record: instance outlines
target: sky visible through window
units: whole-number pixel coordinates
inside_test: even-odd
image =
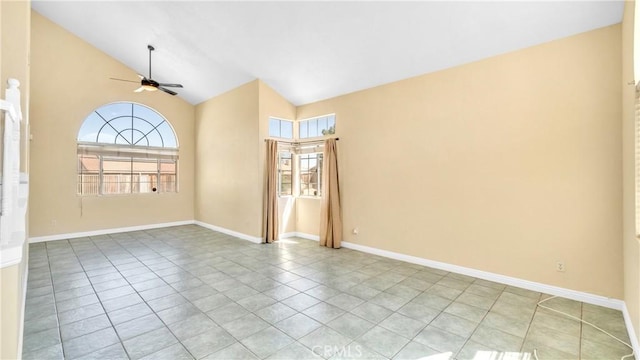
[[[145,106],[131,103],[113,103],[102,106],[90,114],[83,123],[76,139],[80,142],[92,142],[104,144],[112,144],[133,146],[177,148],[177,142],[174,131],[164,117],[155,111]]]
[[[300,139],[317,137],[322,136],[333,134],[335,133],[335,114],[328,115],[299,121],[299,137]]]
[[[293,138],[293,122],[291,121],[274,118],[269,118],[269,136],[273,137],[277,137],[291,139]]]

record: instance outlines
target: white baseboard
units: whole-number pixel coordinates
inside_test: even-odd
[[[177,226],[194,224],[219,232],[256,243],[262,243],[262,237],[256,237],[245,234],[203,222],[194,220],[183,221],[154,224],[126,227],[105,229],[92,231],[60,234],[35,237],[29,238],[29,243],[34,243],[48,241],[61,240],[92,236],[112,234],[125,232],[145,230]]]
[[[346,242],[342,242],[342,247],[407,262],[430,267],[442,270],[504,284],[539,292],[558,296],[586,303],[605,307],[621,311],[623,315],[628,334],[635,354],[640,354],[640,346],[626,304],[623,300],[615,299],[545,284],[488,272],[426,259],[357,244]]]
[[[624,301],[592,294],[498,274],[413,256],[348,242],[342,242],[342,247],[406,262],[430,267],[446,271],[513,286],[539,292],[558,296],[582,302],[622,311],[631,342],[635,352],[640,355],[640,348],[631,319]],[[256,243],[262,243],[262,238],[249,235],[200,221],[191,220],[185,221],[118,228],[84,232],[35,237],[29,239],[29,243],[100,235],[132,231],[144,230],[174,226],[194,224],[241,239]],[[296,237],[318,241],[320,236],[299,232],[290,232],[279,235],[282,239]],[[22,316],[24,316],[24,301],[23,303]]]
[[[544,293],[563,297],[591,304],[619,310],[624,309],[624,302],[620,300],[559,287],[512,277],[441,262],[375,248],[347,242],[342,242],[343,247],[385,257],[438,269],[455,273],[504,284]]]
[[[232,230],[199,221],[194,221],[193,223],[200,226],[207,228],[211,230],[219,232],[245,240],[255,243],[261,243],[263,242],[261,237],[257,237],[245,234]]]
[[[189,225],[196,223],[192,220],[187,220],[185,221],[181,221],[164,223],[144,225],[127,227],[105,229],[92,231],[71,233],[51,235],[35,237],[29,238],[29,243],[34,243],[47,241],[71,239],[90,236],[94,236],[112,234],[125,232],[145,230],[176,226]]]
[[[635,354],[640,354],[640,347],[631,318],[627,308],[626,303],[625,303],[622,310],[623,316],[630,340],[630,345],[632,345]]]
[[[294,237],[297,237],[315,241],[319,241],[319,236],[300,232],[288,232],[290,233],[286,233],[280,234],[280,238],[283,239]]]

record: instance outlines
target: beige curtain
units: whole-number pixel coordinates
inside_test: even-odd
[[[278,203],[277,186],[278,178],[277,174],[278,164],[278,145],[277,141],[271,140],[266,140],[267,151],[266,158],[266,178],[264,202],[263,221],[263,243],[271,243],[278,239]]]
[[[327,139],[325,142],[323,155],[322,194],[321,212],[320,233],[320,245],[337,249],[341,247],[342,233],[342,222],[340,200],[339,180],[337,158],[336,139]]]

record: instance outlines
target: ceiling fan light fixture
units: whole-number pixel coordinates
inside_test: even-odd
[[[151,70],[151,54],[155,47],[148,45],[149,55],[149,76],[148,78],[142,75],[138,74],[138,76],[140,79],[140,87],[133,91],[137,93],[145,91],[149,91],[153,92],[159,90],[160,90],[174,96],[178,94],[174,91],[167,89],[167,87],[172,87],[183,88],[182,84],[168,83],[159,83],[152,79]],[[126,80],[122,79],[112,78],[110,79],[129,82],[138,82],[136,81]]]

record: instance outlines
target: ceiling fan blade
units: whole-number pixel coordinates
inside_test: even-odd
[[[114,78],[109,78],[112,80],[122,81],[126,82],[139,83],[139,81],[128,80],[124,79]]]
[[[160,86],[169,87],[174,87],[183,88],[183,85],[179,84],[174,84],[162,83],[157,84]]]
[[[173,91],[162,87],[158,87],[158,89],[167,93],[171,95],[177,95],[177,93]]]
[[[141,86],[142,87],[137,88],[139,89],[134,90],[134,92],[139,93],[139,92],[143,92],[145,89],[145,88]]]

